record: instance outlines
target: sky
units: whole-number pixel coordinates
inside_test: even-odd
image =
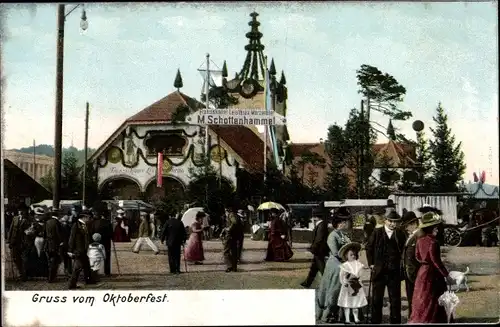
[[[299,3],[234,2],[222,3],[133,4],[129,5],[85,4],[89,27],[84,33],[80,29],[81,7],[77,9],[66,18],[64,61],[64,97],[63,146],[84,147],[85,102],[90,102],[89,147],[97,148],[129,117],[175,90],[173,85],[177,68],[181,71],[184,84],[182,92],[197,99],[201,93],[203,78],[197,69],[204,66],[206,52],[219,68],[226,59],[230,78],[241,70],[246,54],[244,47],[248,42],[250,14],[254,10],[259,13],[260,30],[263,34],[264,54],[274,60],[278,72],[285,71],[288,89],[288,127],[293,142],[317,142],[326,136],[328,126],[334,123],[344,124],[351,108],[358,107],[361,99],[357,91],[356,71],[363,64],[372,65],[393,76],[408,90],[401,107],[413,113],[413,118],[406,122],[394,122],[394,126],[410,138],[416,137],[410,123],[417,119],[424,121],[427,136],[439,101],[448,115],[450,125],[465,154],[467,169],[464,180],[471,180],[473,172],[485,170],[487,183],[499,185],[497,4],[488,2],[476,3],[449,2],[445,3],[365,3],[352,2]],[[6,127],[2,144],[6,149],[30,146],[35,138],[37,144],[54,144],[54,126],[57,16],[57,6],[53,4],[22,5],[2,4],[3,37],[2,42],[2,74],[6,81],[2,93]],[[389,118],[374,113],[373,120],[386,127]],[[74,5],[66,5],[68,12]]]

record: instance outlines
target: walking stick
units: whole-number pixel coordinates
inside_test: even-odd
[[[118,275],[121,275],[119,263],[116,249],[114,241],[113,240],[111,241],[112,243],[114,255],[116,261],[118,273]]]
[[[367,301],[368,302],[367,311],[365,315],[365,323],[368,324],[369,322],[369,316],[371,319],[371,309],[372,301],[371,294],[372,284],[373,274],[373,270],[374,269],[370,268],[370,274],[369,285]]]
[[[186,274],[188,271],[186,258],[185,253],[185,247],[183,244],[182,249],[184,261],[185,270]]]

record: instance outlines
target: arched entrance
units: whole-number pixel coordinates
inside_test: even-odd
[[[103,183],[100,189],[103,199],[133,200],[142,198],[142,194],[140,186],[138,182],[133,179],[129,177],[116,177],[118,178],[109,179]]]
[[[173,198],[180,200],[184,199],[185,191],[185,187],[183,183],[179,180],[175,178],[171,177],[163,177],[162,187],[157,187],[156,179],[151,180],[148,184],[145,194],[145,198],[147,202],[154,202],[166,197]]]

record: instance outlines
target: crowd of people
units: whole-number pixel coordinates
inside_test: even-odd
[[[401,324],[402,318],[401,309],[401,284],[404,280],[409,305],[408,323],[445,323],[449,320],[445,310],[438,302],[439,298],[453,282],[441,259],[438,235],[442,230],[443,221],[440,210],[427,205],[419,209],[421,215],[419,219],[413,211],[406,212],[402,218],[392,207],[374,211],[374,216],[367,220],[367,239],[364,245],[351,241],[352,216],[347,208],[343,207],[336,210],[331,218],[333,230],[329,233],[328,224],[330,219],[321,219],[314,229],[311,247],[313,259],[309,273],[306,279],[301,285],[306,288],[311,287],[317,273],[322,273],[316,295],[316,319],[321,322],[339,322],[352,323],[361,323],[359,312],[363,308],[370,307],[364,310],[365,322],[376,324],[382,323],[383,298],[386,288],[389,296],[390,324]],[[360,282],[364,268],[369,272],[369,287],[367,295]],[[366,254],[368,268],[364,266],[358,259],[363,247]]]

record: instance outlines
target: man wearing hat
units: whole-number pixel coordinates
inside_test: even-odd
[[[241,252],[240,241],[242,244],[242,240],[244,236],[243,225],[241,220],[239,216],[234,214],[233,208],[227,208],[226,211],[227,221],[226,234],[227,236],[224,241],[224,255],[227,267],[226,272],[236,272],[237,270],[238,256]]]
[[[79,216],[78,220],[73,225],[71,231],[68,247],[68,255],[74,259],[74,265],[71,277],[70,276],[68,287],[70,289],[76,289],[79,276],[83,269],[84,277],[86,284],[92,284],[90,264],[88,256],[88,250],[91,239],[91,224],[91,216],[89,212],[82,211]]]
[[[403,249],[402,263],[404,274],[406,294],[408,304],[408,319],[411,315],[411,310],[414,285],[420,264],[416,259],[415,255],[418,227],[418,219],[413,211],[408,211],[403,217],[403,226],[406,230],[408,234],[408,238]]]
[[[64,216],[60,218],[61,232],[62,240],[63,244],[62,249],[63,255],[62,255],[64,267],[65,272],[67,276],[71,276],[72,268],[72,259],[68,254],[68,247],[71,230],[72,227],[69,222],[69,215],[64,215]]]
[[[180,268],[181,256],[181,248],[186,242],[187,236],[185,227],[181,220],[181,214],[176,216],[172,216],[167,220],[162,228],[159,238],[162,245],[165,241],[166,243],[168,251],[167,250],[170,272],[170,273],[175,274],[180,274],[181,272]]]
[[[26,270],[29,258],[29,251],[28,238],[25,232],[31,225],[31,221],[27,214],[28,209],[24,204],[18,208],[18,215],[14,217],[9,229],[7,239],[8,241],[12,259],[18,270],[22,281],[27,281],[27,275]]]
[[[63,240],[61,226],[59,221],[58,212],[58,208],[53,208],[50,217],[47,221],[45,225],[45,230],[46,242],[45,249],[48,259],[48,282],[51,283],[55,282],[60,262],[61,255],[61,251],[64,243]]]
[[[302,287],[309,288],[313,282],[319,270],[322,275],[324,272],[326,262],[326,258],[328,255],[329,249],[327,244],[327,240],[329,232],[328,227],[328,220],[324,220],[324,215],[318,215],[319,220],[315,227],[313,231],[313,239],[311,244],[310,251],[313,255],[313,260],[307,277],[305,281],[301,283]]]
[[[146,212],[142,211],[140,214],[141,224],[140,222],[138,233],[139,231],[138,238],[134,246],[133,251],[135,253],[139,253],[141,247],[143,243],[146,243],[153,251],[155,255],[159,254],[159,250],[157,246],[152,241],[149,236],[150,232],[150,228],[149,223],[147,217],[148,216]]]
[[[404,246],[407,238],[405,232],[397,227],[401,220],[401,218],[393,208],[386,216],[384,227],[375,229],[372,234],[366,245],[366,253],[368,264],[372,270],[371,275],[372,289],[371,314],[372,324],[378,324],[382,323],[382,317],[383,301],[385,289],[387,287],[390,305],[390,324],[401,324],[401,282],[404,277],[401,267],[401,260]]]

